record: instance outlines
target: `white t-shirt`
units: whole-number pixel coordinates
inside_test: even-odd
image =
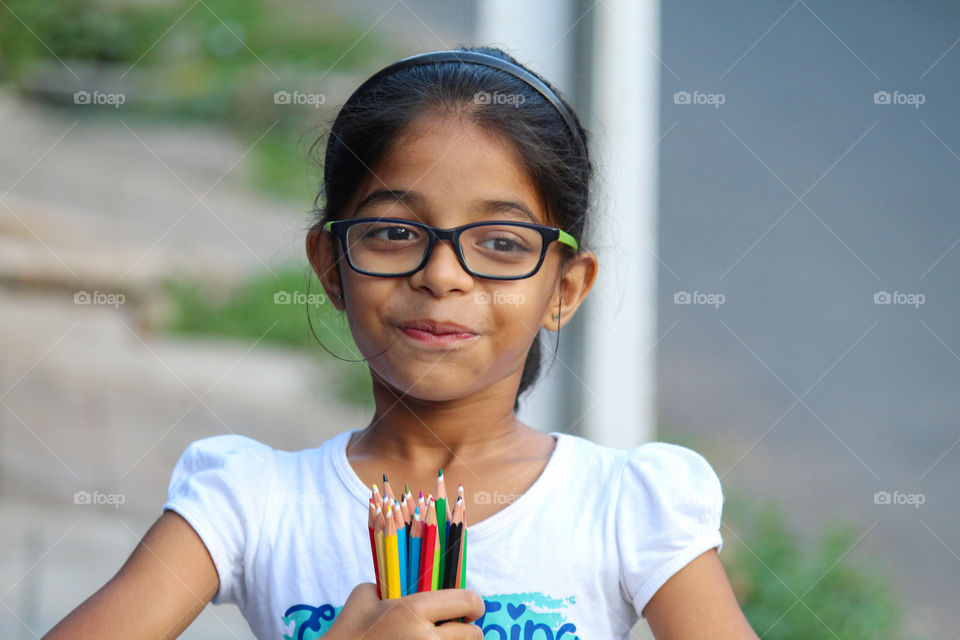
[[[466,585],[484,598],[487,613],[479,621],[487,638],[586,639],[626,639],[648,601],[670,576],[708,549],[722,547],[720,526],[723,497],[719,478],[701,454],[677,445],[653,441],[629,450],[605,447],[573,435],[551,432],[558,442],[541,475],[524,494],[484,521],[468,524]],[[166,508],[177,512],[190,523],[208,548],[221,582],[212,603],[236,602],[258,638],[304,640],[323,636],[356,584],[375,581],[367,523],[370,488],[356,475],[345,454],[352,431],[345,431],[316,448],[295,452],[278,451],[244,436],[218,435],[191,443],[173,470]]]

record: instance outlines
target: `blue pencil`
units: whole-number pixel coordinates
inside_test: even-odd
[[[408,572],[408,593],[417,593],[418,591],[421,545],[422,537],[419,535],[414,535],[413,529],[419,527],[419,523],[420,518],[418,505],[415,509],[415,514],[410,527],[409,549]]]
[[[407,537],[405,531],[406,527],[404,523],[402,530],[398,531],[398,537],[399,573],[400,577],[401,597],[407,595],[408,591],[406,578],[408,574],[407,560]]]

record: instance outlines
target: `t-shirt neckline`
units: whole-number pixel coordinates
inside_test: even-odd
[[[557,441],[546,465],[532,485],[518,498],[496,513],[480,522],[472,525],[469,521],[469,506],[467,513],[467,526],[470,532],[470,542],[476,542],[493,534],[533,509],[535,504],[554,483],[554,478],[563,468],[562,458],[566,455],[568,434],[560,432],[548,432],[548,435],[555,436]],[[345,487],[363,505],[365,512],[369,503],[370,490],[359,477],[351,465],[346,455],[346,448],[353,434],[362,431],[362,427],[342,432],[333,441],[333,462],[339,476]]]

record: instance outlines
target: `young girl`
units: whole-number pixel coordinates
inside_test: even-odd
[[[498,49],[479,48],[430,53],[403,60],[371,76],[342,106],[326,143],[323,183],[324,205],[306,240],[308,257],[330,300],[343,313],[371,372],[376,409],[369,426],[344,432],[314,449],[287,453],[238,435],[217,436],[191,443],[173,471],[166,509],[115,577],[52,630],[48,638],[165,638],[178,636],[210,601],[237,603],[258,638],[444,638],[544,639],[625,638],[642,615],[658,639],[757,638],[740,611],[718,557],[722,495],[718,478],[705,458],[687,448],[655,441],[627,451],[604,447],[562,432],[544,432],[519,422],[515,415],[521,394],[533,384],[540,370],[540,330],[556,332],[573,317],[598,275],[597,257],[584,247],[591,176],[585,133],[571,109],[548,84]],[[465,485],[469,536],[466,588],[417,593],[390,601],[378,598],[367,528],[368,497],[384,473],[401,485],[432,490],[441,467],[449,483]]]

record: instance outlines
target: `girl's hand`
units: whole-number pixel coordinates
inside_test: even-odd
[[[482,640],[483,636],[480,627],[471,623],[484,615],[485,607],[482,599],[476,592],[465,589],[447,589],[411,594],[398,599],[382,600],[378,597],[376,584],[363,582],[353,590],[325,637],[334,640],[363,638],[373,640],[383,638],[394,640]],[[465,623],[456,621],[463,616]],[[451,620],[438,626],[437,622]]]

